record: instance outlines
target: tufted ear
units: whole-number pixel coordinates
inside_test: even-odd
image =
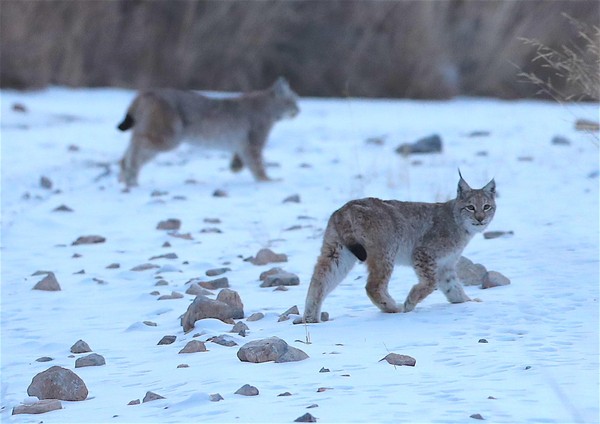
[[[457,195],[459,198],[463,197],[466,193],[472,190],[471,188],[463,178],[459,169],[459,175],[460,179],[458,184]]]
[[[482,188],[482,189],[485,193],[494,197],[496,192],[496,186],[495,181],[493,178],[487,185]]]
[[[273,90],[274,88],[275,92],[283,94],[288,92],[290,91],[290,87],[288,82],[285,78],[280,76],[278,78],[273,85]]]

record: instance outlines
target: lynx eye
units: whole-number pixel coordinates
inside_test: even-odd
[[[483,207],[483,211],[489,211],[491,209],[491,205],[487,204],[486,203]]]
[[[469,205],[464,208],[468,210],[468,211],[475,212],[475,207],[473,205]]]

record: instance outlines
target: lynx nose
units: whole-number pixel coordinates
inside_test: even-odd
[[[475,218],[480,224],[483,223],[484,219],[485,219],[485,215],[483,214],[475,214]]]

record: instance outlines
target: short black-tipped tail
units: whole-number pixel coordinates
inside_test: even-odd
[[[122,131],[126,131],[134,126],[134,120],[132,116],[130,114],[126,114],[126,115],[123,121],[119,124],[117,128]]]
[[[349,246],[348,245],[348,249],[360,260],[358,261],[364,262],[367,258],[367,253],[364,247],[360,244],[356,243]]]

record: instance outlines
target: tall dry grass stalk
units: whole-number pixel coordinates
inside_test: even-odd
[[[541,64],[542,68],[549,70],[554,76],[564,81],[566,86],[571,88],[570,92],[565,91],[564,87],[557,86],[550,76],[544,79],[534,72],[522,72],[518,75],[525,81],[532,83],[538,87],[538,93],[547,95],[560,102],[569,101],[591,100],[600,101],[600,27],[593,25],[589,25],[573,18],[569,15],[563,14],[565,18],[570,23],[577,33],[577,39],[570,43],[564,44],[558,48],[549,47],[539,40],[521,39],[525,44],[534,47],[536,54],[532,62]]]

